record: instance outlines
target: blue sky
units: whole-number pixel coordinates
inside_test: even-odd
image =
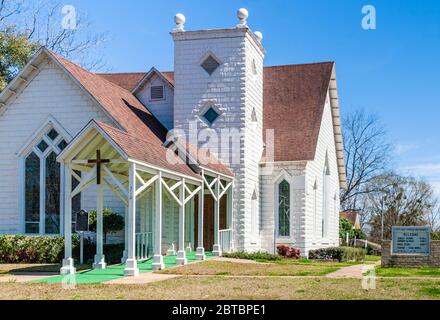
[[[336,61],[339,92],[342,114],[357,108],[364,108],[377,114],[386,126],[391,140],[396,146],[394,162],[395,168],[403,172],[426,178],[435,185],[440,195],[440,80],[440,1],[431,0],[417,1],[379,0],[321,1],[292,0],[288,1],[261,0],[247,1],[211,1],[203,0],[171,1],[142,1],[138,0],[112,1],[98,1],[70,0],[67,4],[73,4],[78,12],[87,14],[97,31],[108,31],[111,37],[105,48],[105,61],[112,71],[144,71],[153,66],[165,71],[173,69],[173,44],[169,33],[173,27],[173,15],[178,12],[184,13],[187,19],[186,30],[196,29],[232,27],[237,24],[236,11],[239,7],[246,7],[249,11],[248,25],[255,31],[261,31],[264,36],[263,43],[267,51],[265,65],[290,64],[331,60]],[[361,26],[363,15],[361,10],[364,5],[374,5],[377,12],[377,29],[365,31]]]

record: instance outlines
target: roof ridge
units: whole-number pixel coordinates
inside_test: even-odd
[[[327,64],[333,64],[336,62],[334,61],[324,61],[320,62],[314,62],[306,63],[292,64],[276,65],[268,66],[264,66],[264,68],[268,68],[285,67],[302,66],[318,65]]]
[[[263,66],[263,69],[282,67],[286,67],[305,66],[315,65],[328,64],[335,64],[335,61],[334,61],[328,60],[330,61],[312,62],[307,63],[289,64],[275,65],[267,66]],[[150,71],[137,71],[133,72],[107,72],[109,73],[104,72],[92,73],[99,76],[106,75],[123,75],[142,74],[146,74]],[[154,67],[157,70],[162,73],[175,73],[175,71],[162,71]]]
[[[132,74],[145,74],[148,72],[144,71],[136,71],[132,72],[95,72],[94,74],[99,76],[104,75],[115,75]]]

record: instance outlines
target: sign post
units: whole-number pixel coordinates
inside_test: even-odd
[[[79,234],[80,238],[80,265],[84,264],[84,232],[88,232],[89,230],[89,214],[86,210],[82,210],[76,213],[76,220],[75,231]]]

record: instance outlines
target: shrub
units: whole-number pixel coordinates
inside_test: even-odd
[[[34,236],[12,235],[0,235],[0,263],[60,263],[64,256],[64,236]],[[109,244],[104,246],[104,252],[107,263],[120,263],[124,248],[124,244]],[[92,262],[96,251],[96,244],[88,238],[84,238],[84,262]],[[74,259],[79,260],[80,249],[79,246],[79,237],[73,234],[72,241],[72,251]]]
[[[286,245],[278,245],[277,248],[278,254],[284,257],[296,259],[299,259],[300,257],[301,252],[299,248],[296,248],[290,247]]]
[[[124,247],[124,243],[120,244],[104,244],[103,249],[105,257],[105,261],[109,264],[120,263],[123,253]],[[92,263],[96,252],[96,245],[90,238],[84,238],[84,263]],[[80,254],[79,244],[73,248],[73,255],[75,259],[79,260]]]
[[[60,236],[33,236],[11,235],[0,236],[0,263],[58,263],[62,260],[64,253],[64,237]],[[73,237],[72,245],[77,246],[79,242],[78,237]]]
[[[110,209],[105,207],[103,210],[103,222],[104,244],[107,240],[107,234],[115,233],[123,229],[124,229],[124,218]],[[91,210],[89,216],[89,223],[90,231],[96,232],[96,210]]]
[[[346,239],[346,235],[347,231],[349,234],[349,238],[352,239],[356,238],[359,239],[365,239],[366,237],[364,232],[360,229],[354,229],[353,225],[352,224],[349,220],[344,218],[340,218],[339,223],[339,238],[344,240]]]
[[[434,231],[432,232],[431,233],[431,240],[440,240],[440,231]]]
[[[223,253],[224,257],[240,259],[255,260],[261,260],[274,261],[279,260],[282,258],[278,255],[271,254],[266,252],[259,251],[257,252],[243,252]]]
[[[360,248],[344,247],[330,247],[328,248],[323,248],[309,251],[309,259],[322,260],[336,260],[340,262],[351,261],[363,261],[365,257],[365,250]]]
[[[374,255],[379,256],[381,255],[381,247],[378,245],[373,245],[369,242],[367,245],[366,252],[366,254],[370,255]],[[355,246],[358,248],[366,249],[365,248],[365,243],[359,243]]]

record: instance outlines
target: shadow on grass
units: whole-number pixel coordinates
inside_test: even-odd
[[[45,265],[41,264],[31,265],[28,264],[21,266],[18,263],[15,268],[12,268],[7,271],[3,271],[3,275],[36,275],[34,274],[42,275],[46,274],[47,275],[56,275],[60,273],[61,264],[49,264]],[[91,268],[91,265],[81,265],[75,266],[78,271],[83,271]]]

